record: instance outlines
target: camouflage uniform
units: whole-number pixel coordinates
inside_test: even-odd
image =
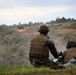
[[[69,61],[71,60],[69,59],[76,58],[76,48],[72,47],[74,48],[71,48],[67,49],[64,53],[64,63],[67,63]]]
[[[64,58],[63,62],[64,60],[64,64],[65,63],[69,62],[72,58],[76,58],[76,42],[74,41],[68,41],[67,45],[67,49],[63,54]]]
[[[38,35],[36,35],[31,41],[31,43],[29,55],[30,58],[29,59],[32,65],[37,66],[43,66],[41,65],[47,66],[51,66],[53,62],[51,61],[53,60],[49,60],[49,50],[50,50],[54,57],[57,58],[58,58],[58,55],[56,49],[54,45],[54,42],[49,40],[49,37],[47,35],[43,34],[42,34],[43,32],[44,33],[43,31],[45,31],[47,30],[47,33],[49,31],[48,28],[45,27],[47,26],[43,25],[41,27],[40,30],[39,30],[40,32],[42,31],[40,31],[41,30],[44,30]],[[42,28],[43,28],[44,29],[42,29]]]

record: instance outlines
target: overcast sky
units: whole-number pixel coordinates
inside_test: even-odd
[[[27,23],[31,21],[32,22],[39,22],[37,21],[41,22],[45,22],[49,21],[54,20],[58,17],[60,17],[60,18],[64,16],[66,18],[75,18],[76,20],[76,0],[0,0],[0,24],[9,24],[7,25],[18,24],[21,20],[21,23]]]

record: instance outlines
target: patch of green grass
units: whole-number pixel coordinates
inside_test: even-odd
[[[69,26],[64,26],[64,28],[75,29],[76,29],[76,23],[73,23]]]
[[[0,69],[0,75],[76,75],[76,66],[72,67],[69,67],[65,69],[62,69],[54,70],[47,67],[40,67],[36,68],[38,67],[28,66],[1,66]]]

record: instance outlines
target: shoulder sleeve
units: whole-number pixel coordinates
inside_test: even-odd
[[[48,45],[51,45],[49,44],[54,45],[54,41],[49,39],[46,41],[47,46]]]
[[[48,39],[46,42],[46,44],[52,54],[55,58],[58,58],[58,54],[53,40]]]

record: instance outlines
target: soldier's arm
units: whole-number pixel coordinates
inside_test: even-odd
[[[46,43],[47,45],[47,46],[52,54],[55,58],[58,58],[58,54],[56,49],[55,46],[54,42],[51,40],[51,42],[49,38]]]

